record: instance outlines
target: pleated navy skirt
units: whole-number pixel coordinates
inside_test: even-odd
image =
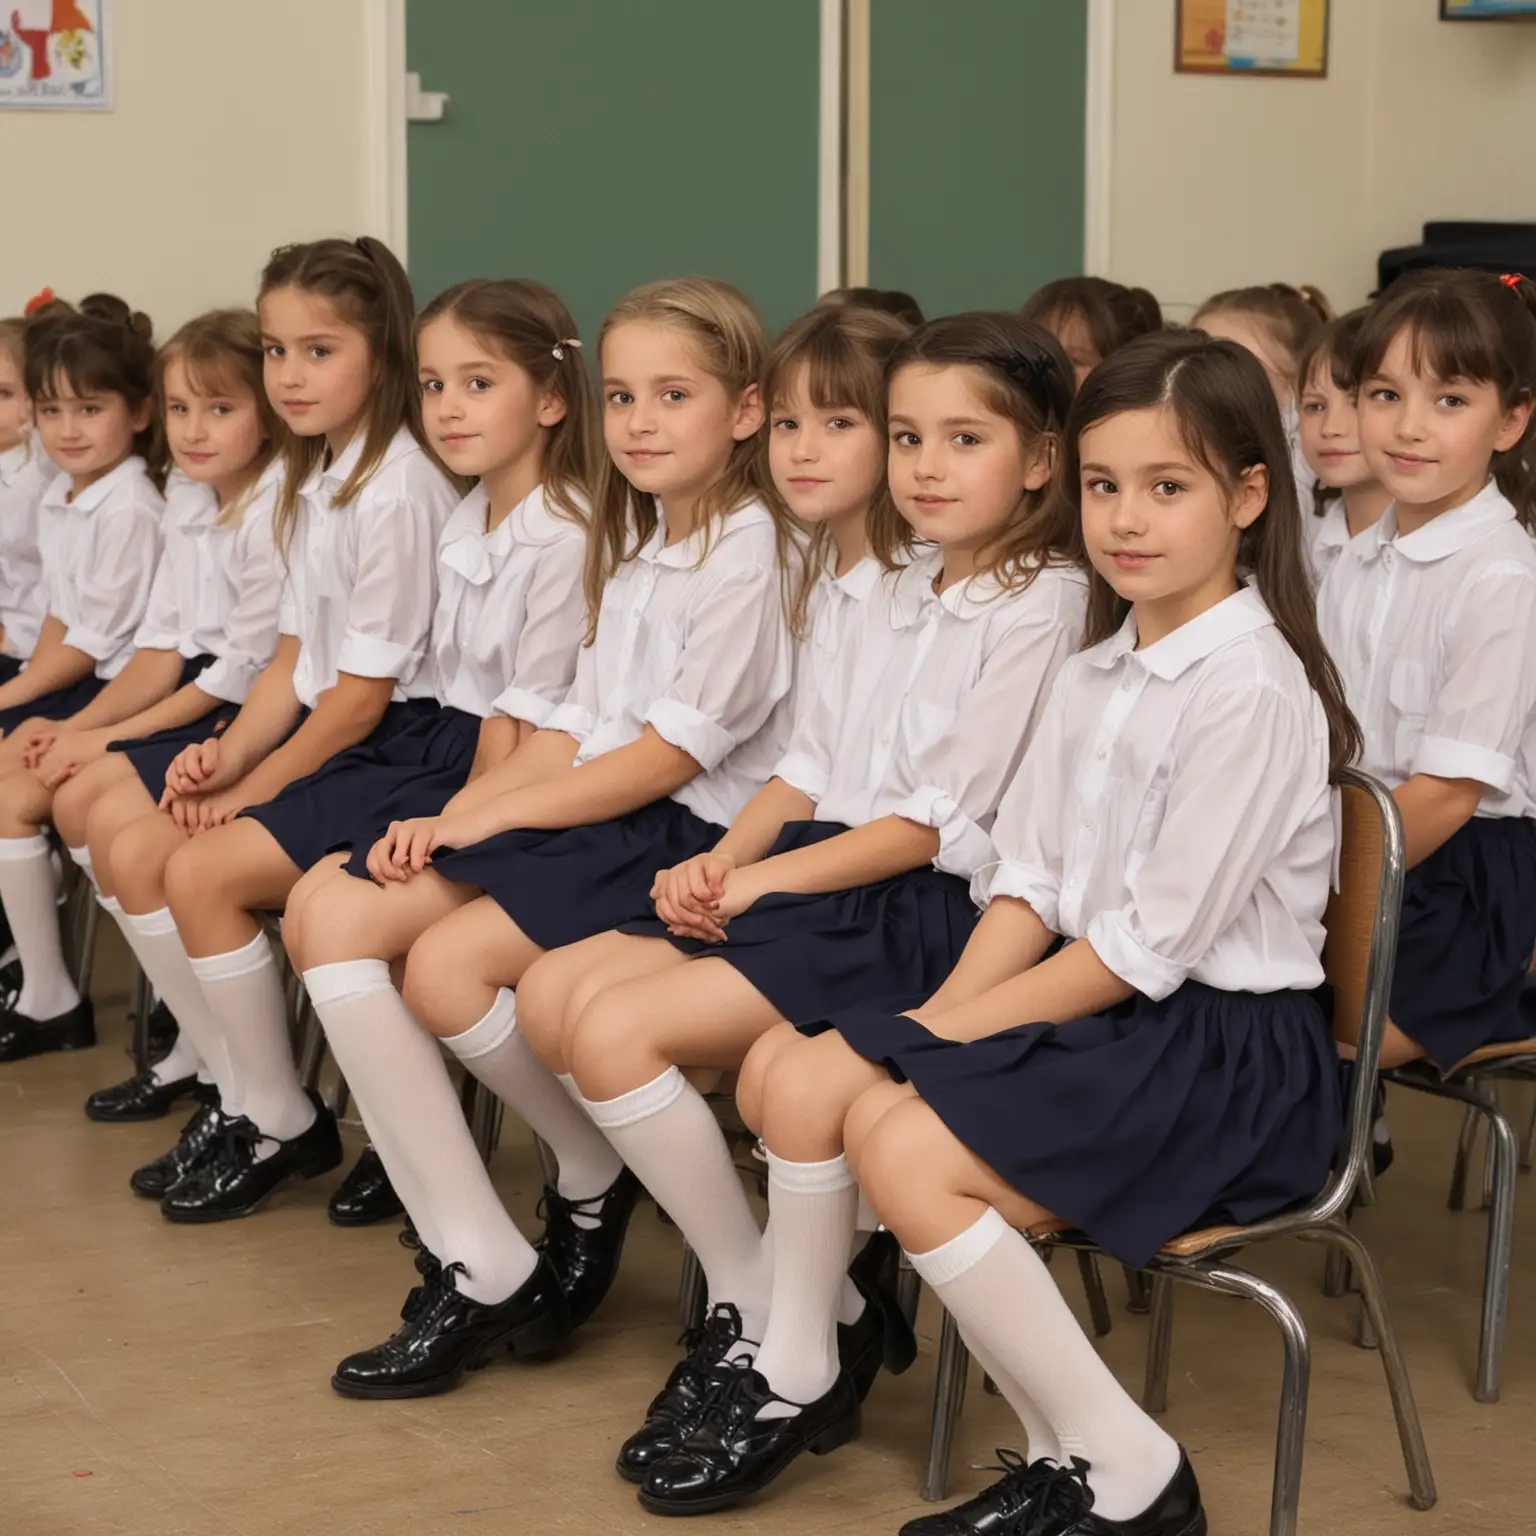
[[[422,771],[423,742],[433,736],[429,726],[447,727],[440,717],[447,714],[433,699],[390,703],[376,728],[363,741],[333,757],[314,773],[292,782],[271,800],[240,812],[263,826],[297,867],[305,871],[333,851],[350,848],[376,825],[381,807],[397,796],[403,782]]]
[[[955,966],[979,918],[966,881],[926,866],[871,885],[818,894],[771,893],[728,922],[723,945],[672,935],[654,913],[621,924],[624,933],[666,938],[685,953],[722,958],[748,980],[786,1019],[801,1020],[852,1007],[898,1011],[917,1006],[935,992]],[[769,858],[827,840],[850,830],[840,822],[787,822],[764,858]]]
[[[449,880],[478,887],[495,900],[528,938],[547,951],[614,929],[647,907],[656,874],[716,845],[725,829],[703,820],[678,801],[665,798],[609,821],[564,829],[515,829],[462,849],[438,849],[431,866]]]
[[[29,719],[64,720],[85,708],[106,685],[105,680],[99,678],[93,673],[74,684],[45,694],[29,703],[0,710],[0,736],[6,736]],[[18,674],[22,668],[18,665],[12,675]],[[3,658],[13,662],[15,658]]]
[[[164,790],[167,770],[176,756],[187,747],[222,733],[239,712],[239,705],[221,701],[206,714],[193,721],[142,737],[118,740],[108,743],[107,751],[124,753],[148,790],[157,801]],[[184,661],[176,691],[191,683],[215,661],[214,656],[205,654]]]
[[[1031,1023],[965,1044],[942,1040],[910,1018],[860,1009],[800,1028],[809,1035],[835,1028],[857,1053],[913,1086],[954,1135],[1018,1192],[1082,1231],[1120,1261],[1141,1267],[1170,1239],[1196,1227],[1254,1221],[1296,1205],[1323,1189],[1338,1149],[1343,1123],[1340,1065],[1322,993],[1228,993],[1190,981],[1157,1003],[1139,994],[1110,1010],[1062,1025]]]
[[[1444,1070],[1484,1045],[1536,1036],[1536,1022],[1521,1013],[1520,1001],[1536,945],[1536,823],[1524,818],[1474,818],[1406,875],[1397,957],[1391,993],[1390,1018]]]

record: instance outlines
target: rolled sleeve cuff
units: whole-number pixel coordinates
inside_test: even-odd
[[[124,646],[123,640],[114,640],[78,624],[67,629],[62,643],[86,654],[99,663],[105,663],[114,657]]]
[[[1012,898],[1028,904],[1045,926],[1053,932],[1059,932],[1059,882],[1045,869],[1011,861],[1001,861],[981,866],[972,877],[970,891],[972,902],[982,910],[998,897]]]
[[[1124,911],[1100,913],[1090,921],[1085,936],[1104,965],[1137,991],[1156,1001],[1168,997],[1182,985],[1188,975],[1185,969],[1150,950],[1130,932]]]
[[[649,724],[668,742],[686,752],[697,761],[705,772],[711,771],[721,764],[737,743],[730,733],[703,713],[677,700],[664,698],[655,701],[647,712],[644,723]]]
[[[939,831],[940,847],[932,865],[940,871],[968,879],[995,858],[995,850],[990,837],[948,793],[931,786],[925,786],[915,791],[893,808],[892,814]]]
[[[132,643],[135,650],[180,651],[183,637],[176,633],[165,629],[142,626],[135,633]]]
[[[419,648],[388,641],[349,629],[344,638],[337,661],[337,671],[363,677],[401,679],[414,667],[421,654]]]
[[[555,709],[544,723],[542,728],[562,732],[572,737],[580,747],[590,735],[595,723],[592,713],[578,704],[568,702]]]
[[[197,687],[210,696],[238,705],[244,703],[262,669],[254,664],[225,657],[217,659],[195,679]]]
[[[825,796],[829,774],[804,753],[788,752],[776,765],[771,776],[777,778],[805,795],[813,801],[818,802]]]
[[[1442,778],[1475,780],[1502,794],[1509,792],[1515,783],[1516,765],[1512,758],[1483,747],[1442,737],[1425,736],[1420,742],[1414,761],[1413,773]]]
[[[560,709],[560,705],[528,689],[513,686],[508,688],[493,702],[493,712],[515,720],[523,721],[538,729],[549,727]]]

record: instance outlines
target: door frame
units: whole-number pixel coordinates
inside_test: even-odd
[[[406,81],[406,0],[362,0],[366,88],[364,94],[366,119],[364,140],[367,154],[365,181],[368,232],[385,241],[404,265],[408,260],[408,207]]]

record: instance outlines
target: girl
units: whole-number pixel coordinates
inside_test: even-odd
[[[769,1256],[712,1113],[680,1068],[738,1068],[756,1039],[780,1024],[879,999],[896,1009],[928,998],[953,967],[975,921],[966,883],[991,857],[990,829],[1002,789],[1014,772],[1056,671],[1080,640],[1086,591],[1069,539],[1055,545],[1043,536],[1042,514],[1072,393],[1071,370],[1046,331],[1011,315],[967,314],[931,322],[900,347],[889,364],[890,489],[923,552],[873,593],[774,775],[711,852],[657,877],[655,916],[548,958],[528,980],[524,1006],[530,1038],[557,1070],[573,1074],[589,1114],[683,1232],[702,1262],[718,1322],[620,1454],[620,1470],[638,1480],[686,1434],[695,1380],[726,1355],[750,1355],[763,1335],[780,1266],[801,1259],[798,1234],[776,1234]],[[848,1360],[850,1403],[868,1390],[885,1347],[902,1343],[893,1297],[871,1306],[845,1286],[842,1341],[828,1328],[823,1362],[802,1351],[790,1369],[810,1376]],[[836,1256],[839,1276],[851,1257],[847,1240]],[[910,1340],[892,1364],[910,1363]]]
[[[275,649],[281,569],[271,532],[279,479],[274,460],[282,431],[262,386],[263,353],[256,314],[246,310],[223,310],[196,318],[176,333],[157,358],[157,392],[168,447],[176,466],[167,488],[164,548],[132,661],[85,710],[58,724],[56,736],[39,738],[32,772],[0,779],[7,837],[34,836],[50,815],[77,861],[94,877],[86,827],[95,807],[109,798],[123,823],[152,812],[164,787],[166,768],[179,749],[227,726]],[[91,1095],[85,1109],[94,1120],[154,1119],[196,1086],[205,1068],[189,1038],[181,1035],[164,1058],[125,1082]],[[138,942],[110,888],[99,890],[102,905],[122,926],[131,948]],[[43,926],[47,964],[62,967],[57,926]]]
[[[1129,287],[1100,277],[1080,276],[1055,280],[1042,286],[1023,304],[1022,316],[1043,326],[1054,334],[1072,364],[1078,388],[1097,364],[1131,340],[1163,329],[1162,311],[1155,297],[1146,289]]]
[[[48,723],[80,712],[128,663],[145,610],[159,550],[163,500],[154,460],[158,458],[153,420],[153,351],[149,318],[101,298],[85,301],[79,313],[51,313],[28,329],[24,379],[47,457],[62,468],[45,493],[40,514],[40,538],[47,613],[26,665],[0,657],[0,773],[22,770],[30,743],[47,739]],[[20,836],[14,827],[0,839],[0,902],[19,949],[35,957],[18,994],[0,1013],[0,1061],[95,1044],[92,1004],[80,996],[62,960],[49,965],[46,956],[58,954],[54,870],[49,844],[33,832]]]
[[[588,573],[596,635],[581,653],[570,698],[510,760],[453,799],[440,817],[398,822],[351,871],[381,883],[394,923],[358,937],[355,914],[380,910],[368,886],[304,906],[297,941],[309,993],[425,1251],[417,1260],[425,1280],[392,1340],[341,1361],[332,1383],[340,1393],[365,1397],[415,1396],[445,1390],[497,1348],[528,1355],[554,1347],[596,1308],[612,1280],[637,1187],[602,1136],[520,1036],[513,989],[542,952],[609,928],[640,906],[656,872],[708,848],[761,784],[781,750],[792,654],[783,598],[794,536],[765,500],[761,324],[744,295],[711,278],[648,284],[619,302],[599,338],[609,467],[597,508]],[[502,1208],[468,1133],[437,1044],[439,1040],[543,1137],[560,1162],[541,1254],[522,1237]],[[410,944],[404,1000],[393,990],[387,961]]]
[[[1357,395],[1350,375],[1354,350],[1366,313],[1362,308],[1321,329],[1302,352],[1296,383],[1299,402],[1299,445],[1316,479],[1314,515],[1310,520],[1302,512],[1309,537],[1307,543],[1314,579],[1319,585],[1348,541],[1378,521],[1392,498],[1367,464],[1360,450]]]
[[[177,1149],[133,1177],[137,1192],[163,1195],[200,1149],[208,1152],[206,1177],[177,1188],[178,1205],[162,1207],[171,1220],[208,1221],[250,1213],[289,1175],[328,1172],[342,1156],[333,1118],[301,1089],[291,1059],[283,990],[271,946],[251,913],[281,903],[304,866],[325,852],[338,828],[282,789],[364,739],[382,743],[430,709],[430,671],[423,664],[435,593],[432,549],[458,493],[422,441],[408,281],[395,258],[376,240],[330,240],[278,250],[264,273],[259,304],[267,393],[291,436],[274,527],[287,566],[276,653],[226,731],[182,750],[165,771],[164,806],[124,825],[104,801],[87,826],[93,862],[124,912],[145,972],[215,1076],[222,1108],[195,1116]]]
[[[1296,384],[1299,359],[1319,329],[1333,319],[1332,309],[1323,293],[1315,286],[1273,283],[1220,292],[1207,300],[1190,321],[1192,327],[1214,337],[1232,340],[1252,353],[1263,366],[1279,404],[1290,447],[1292,467],[1301,508],[1310,508],[1318,480],[1300,447]]]
[[[763,1038],[743,1072],[739,1100],[770,1148],[775,1244],[784,1246],[768,1333],[753,1369],[722,1375],[708,1414],[678,1454],[653,1469],[641,1499],[668,1514],[713,1507],[771,1479],[797,1450],[835,1447],[857,1424],[846,1386],[821,1348],[822,1380],[779,1391],[805,1340],[824,1340],[837,1299],[834,1255],[852,1223],[853,1173],[1025,1425],[1032,1457],[958,1511],[909,1525],[908,1532],[1028,1529],[1032,1536],[1204,1536],[1199,1490],[1178,1446],[1126,1396],[1078,1326],[1020,1229],[1055,1220],[1080,1229],[1132,1266],[1191,1225],[1257,1219],[1317,1190],[1328,1173],[1341,1125],[1335,1046],[1316,989],[1334,841],[1329,772],[1355,755],[1359,738],[1313,620],[1283,429],[1259,364],[1234,344],[1180,332],[1133,342],[1098,368],[1073,407],[1062,483],[1093,564],[1085,649],[1061,670],[1037,735],[998,813],[995,862],[972,882],[984,915],[955,972],[923,1007],[904,1017],[869,1007]]]
[[[1532,1035],[1519,1001],[1536,942],[1536,754],[1536,555],[1527,532],[1536,513],[1532,476],[1532,391],[1536,373],[1536,288],[1528,279],[1462,271],[1429,271],[1400,278],[1367,315],[1355,350],[1354,372],[1360,387],[1360,446],[1367,465],[1394,501],[1380,521],[1343,549],[1319,596],[1320,623],[1365,728],[1364,767],[1392,786],[1403,819],[1408,869],[1383,1063],[1391,1067],[1424,1056],[1445,1070],[1482,1045]]]
[[[816,309],[839,309],[849,307],[879,311],[894,316],[910,328],[922,325],[926,319],[915,298],[904,291],[879,289],[865,286],[828,289],[817,301]]]
[[[417,343],[427,432],[454,470],[479,482],[448,521],[439,549],[439,599],[433,622],[432,657],[439,711],[382,748],[356,748],[289,793],[336,797],[330,845],[352,848],[354,839],[338,835],[343,824],[365,833],[354,841],[363,855],[392,821],[439,813],[468,781],[497,766],[548,720],[569,689],[586,623],[583,577],[597,447],[595,405],[569,312],[554,293],[536,282],[464,282],[437,298],[419,318]],[[352,879],[344,871],[347,853],[324,859],[292,891],[284,926],[285,942],[297,961],[311,903],[345,905],[359,942],[353,958],[370,955],[383,935],[388,959],[404,955],[414,934],[389,942],[403,890]],[[371,1147],[331,1200],[331,1217],[343,1225],[363,1224],[398,1213],[400,1205]]]
[[[18,318],[0,319],[0,668],[12,676],[35,646],[46,612],[39,545],[39,513],[43,497],[57,470],[35,440],[32,409],[24,378],[24,339],[29,322]]]

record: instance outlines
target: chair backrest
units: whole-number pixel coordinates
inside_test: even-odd
[[[1342,1204],[1352,1192],[1363,1169],[1372,1129],[1376,1073],[1385,1030],[1395,960],[1405,867],[1402,822],[1391,794],[1380,782],[1355,770],[1343,770],[1338,778],[1343,810],[1338,885],[1327,906],[1323,963],[1334,997],[1334,1037],[1357,1055],[1340,1155],[1328,1196]]]

